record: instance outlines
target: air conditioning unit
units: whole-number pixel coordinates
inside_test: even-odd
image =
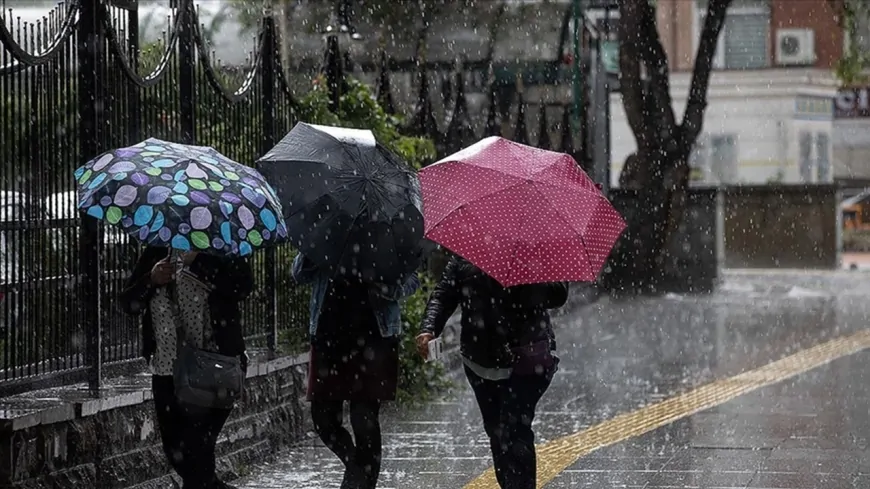
[[[814,30],[810,29],[779,29],[776,33],[776,63],[780,65],[803,66],[815,63],[816,57],[814,39]]]

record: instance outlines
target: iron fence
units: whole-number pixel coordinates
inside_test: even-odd
[[[114,369],[130,365],[140,356],[139,322],[123,314],[115,299],[140,250],[124,233],[78,215],[72,174],[76,167],[104,151],[155,137],[184,143],[212,146],[236,161],[252,162],[292,128],[297,107],[281,66],[276,25],[270,14],[263,17],[248,66],[240,70],[222,66],[213,57],[192,0],[173,0],[165,33],[158,43],[139,43],[138,0],[65,0],[38,22],[18,21],[0,0],[4,15],[0,24],[0,193],[0,394],[35,388],[38,384],[87,381],[93,390],[100,388],[103,367]],[[455,151],[482,136],[503,134],[503,128],[517,142],[530,143],[528,119],[537,120],[537,146],[571,153],[601,183],[607,184],[609,90],[606,73],[593,45],[584,63],[583,104],[578,132],[572,129],[573,106],[559,101],[525,101],[520,75],[515,87],[496,76],[492,59],[466,64],[449,75],[453,89],[446,124],[436,122],[428,84],[436,74],[444,78],[447,67],[437,63],[399,62],[382,53],[378,65],[377,96],[382,105],[395,114],[390,85],[391,71],[417,71],[417,107],[407,115],[406,133],[431,137],[442,154]],[[287,246],[256,254],[251,260],[257,286],[242,312],[249,345],[275,354],[282,345],[300,345],[306,338],[306,291],[293,285],[289,269],[294,252]],[[467,107],[463,74],[481,72],[485,67],[490,72],[488,106],[484,132],[476,131]],[[343,60],[334,41],[328,44],[325,70],[333,104],[338,103]],[[550,74],[560,70],[561,57],[546,63]]]
[[[172,11],[165,37],[145,51],[140,50],[137,2],[66,0],[37,22],[23,22],[5,9],[0,33],[0,181],[0,393],[32,388],[36,383],[87,381],[92,389],[100,388],[102,369],[127,364],[140,357],[140,327],[138,321],[123,314],[115,300],[140,248],[123,233],[78,216],[72,171],[87,160],[108,149],[130,145],[151,137],[214,147],[234,160],[251,163],[295,124],[292,95],[281,73],[273,19],[264,17],[249,65],[242,73],[216,64],[200,28],[193,0],[180,1]],[[242,311],[248,344],[275,352],[281,339],[297,343],[304,337],[307,312],[304,291],[295,287],[288,273],[293,251],[285,247],[256,255],[252,260],[257,287]]]

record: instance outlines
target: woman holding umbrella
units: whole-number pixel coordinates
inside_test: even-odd
[[[277,243],[287,236],[280,205],[274,192],[257,171],[234,162],[211,148],[182,145],[152,138],[130,147],[108,151],[76,170],[80,210],[86,215],[116,226],[146,246],[126,283],[120,298],[123,308],[131,314],[143,317],[142,340],[144,357],[151,363],[156,416],[165,454],[183,480],[185,489],[218,489],[230,487],[215,477],[215,446],[219,434],[241,392],[247,363],[239,305],[252,292],[252,271],[246,259],[256,249]]]
[[[332,275],[318,267],[301,253],[293,262],[293,275],[298,284],[313,284],[310,306],[310,329],[311,345],[308,386],[308,393],[315,430],[323,442],[346,466],[341,489],[375,489],[380,473],[382,445],[379,417],[382,402],[395,400],[398,381],[401,316],[399,301],[413,294],[419,286],[417,275],[411,275],[403,284],[391,286],[367,284],[357,277]],[[349,405],[352,435],[343,425],[343,409],[346,401]]]
[[[459,305],[462,309],[460,347],[467,378],[474,392],[483,419],[484,429],[489,438],[497,479],[501,487],[507,489],[531,489],[536,487],[536,471],[535,436],[531,426],[538,402],[547,390],[557,369],[556,342],[547,310],[563,306],[567,299],[567,285],[563,283],[524,285],[506,288],[474,265],[458,256],[450,260],[429,300],[417,344],[420,355],[427,358],[429,342],[440,336],[447,321]]]
[[[284,209],[290,239],[304,253],[297,256],[292,267],[296,283],[313,285],[310,306],[311,353],[308,392],[315,429],[326,446],[346,465],[342,489],[375,489],[380,472],[381,440],[379,417],[381,403],[395,399],[398,380],[401,315],[399,301],[415,292],[420,284],[415,272],[420,262],[420,246],[423,236],[420,187],[415,173],[397,156],[379,144],[370,131],[298,123],[282,141],[258,161],[258,168],[273,182]],[[352,434],[342,426],[344,402],[349,402]]]
[[[559,362],[548,311],[567,302],[567,282],[595,280],[626,223],[570,155],[541,150],[491,136],[420,171],[420,177],[424,201],[426,237],[462,257],[452,258],[431,297],[417,343],[420,354],[427,356],[429,342],[440,335],[449,316],[460,305],[462,309],[460,345],[467,376],[474,391],[490,441],[497,480],[503,489],[531,489],[536,487],[536,460],[532,425],[536,406],[551,382]]]
[[[121,294],[122,305],[128,314],[143,315],[142,328],[143,356],[150,362],[152,370],[152,387],[157,421],[164,452],[170,464],[182,478],[185,489],[228,489],[232,487],[217,478],[215,471],[215,449],[217,439],[230,413],[231,409],[207,408],[192,410],[177,401],[173,376],[177,353],[177,334],[183,334],[198,348],[240,358],[243,372],[247,367],[246,347],[242,331],[239,303],[247,298],[253,287],[252,272],[246,260],[241,258],[222,258],[194,252],[184,254],[181,268],[171,259],[169,248],[147,247],[141,255]]]

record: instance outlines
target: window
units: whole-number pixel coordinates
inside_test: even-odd
[[[713,60],[713,68],[720,69],[739,70],[764,68],[769,66],[770,60],[769,50],[770,18],[769,0],[734,0],[728,11]],[[695,18],[695,46],[696,50],[703,26],[706,13],[707,0],[699,0]]]
[[[829,152],[830,142],[829,135],[826,133],[819,133],[816,137],[816,156],[817,178],[817,182],[822,183],[828,183],[832,180],[831,175],[831,165]]]
[[[870,16],[866,12],[862,12],[857,15],[856,24],[856,29],[855,38],[850,41],[855,42],[860,52],[865,52],[870,51]],[[847,37],[847,42],[849,41]]]
[[[813,179],[812,142],[812,134],[803,130],[799,135],[799,169],[801,181],[805,183],[811,183]]]
[[[689,159],[690,173],[690,180],[697,182],[706,182],[709,178],[709,159],[708,155],[709,151],[709,137],[706,135],[700,135],[696,141]]]
[[[738,156],[736,135],[731,134],[715,135],[704,134],[699,137],[694,146],[689,162],[691,170],[691,181],[724,184],[732,184],[738,181]]]
[[[736,137],[733,135],[718,135],[711,138],[710,166],[718,181],[724,184],[731,184],[737,182],[737,150]]]

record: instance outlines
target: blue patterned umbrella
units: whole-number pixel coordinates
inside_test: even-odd
[[[215,254],[248,256],[256,249],[282,241],[288,236],[280,204],[274,191],[259,172],[229,159],[212,148],[178,144],[151,138],[133,146],[104,153],[75,171],[78,188],[78,208],[88,215],[117,226],[147,245],[170,247],[185,251],[201,251]]]

